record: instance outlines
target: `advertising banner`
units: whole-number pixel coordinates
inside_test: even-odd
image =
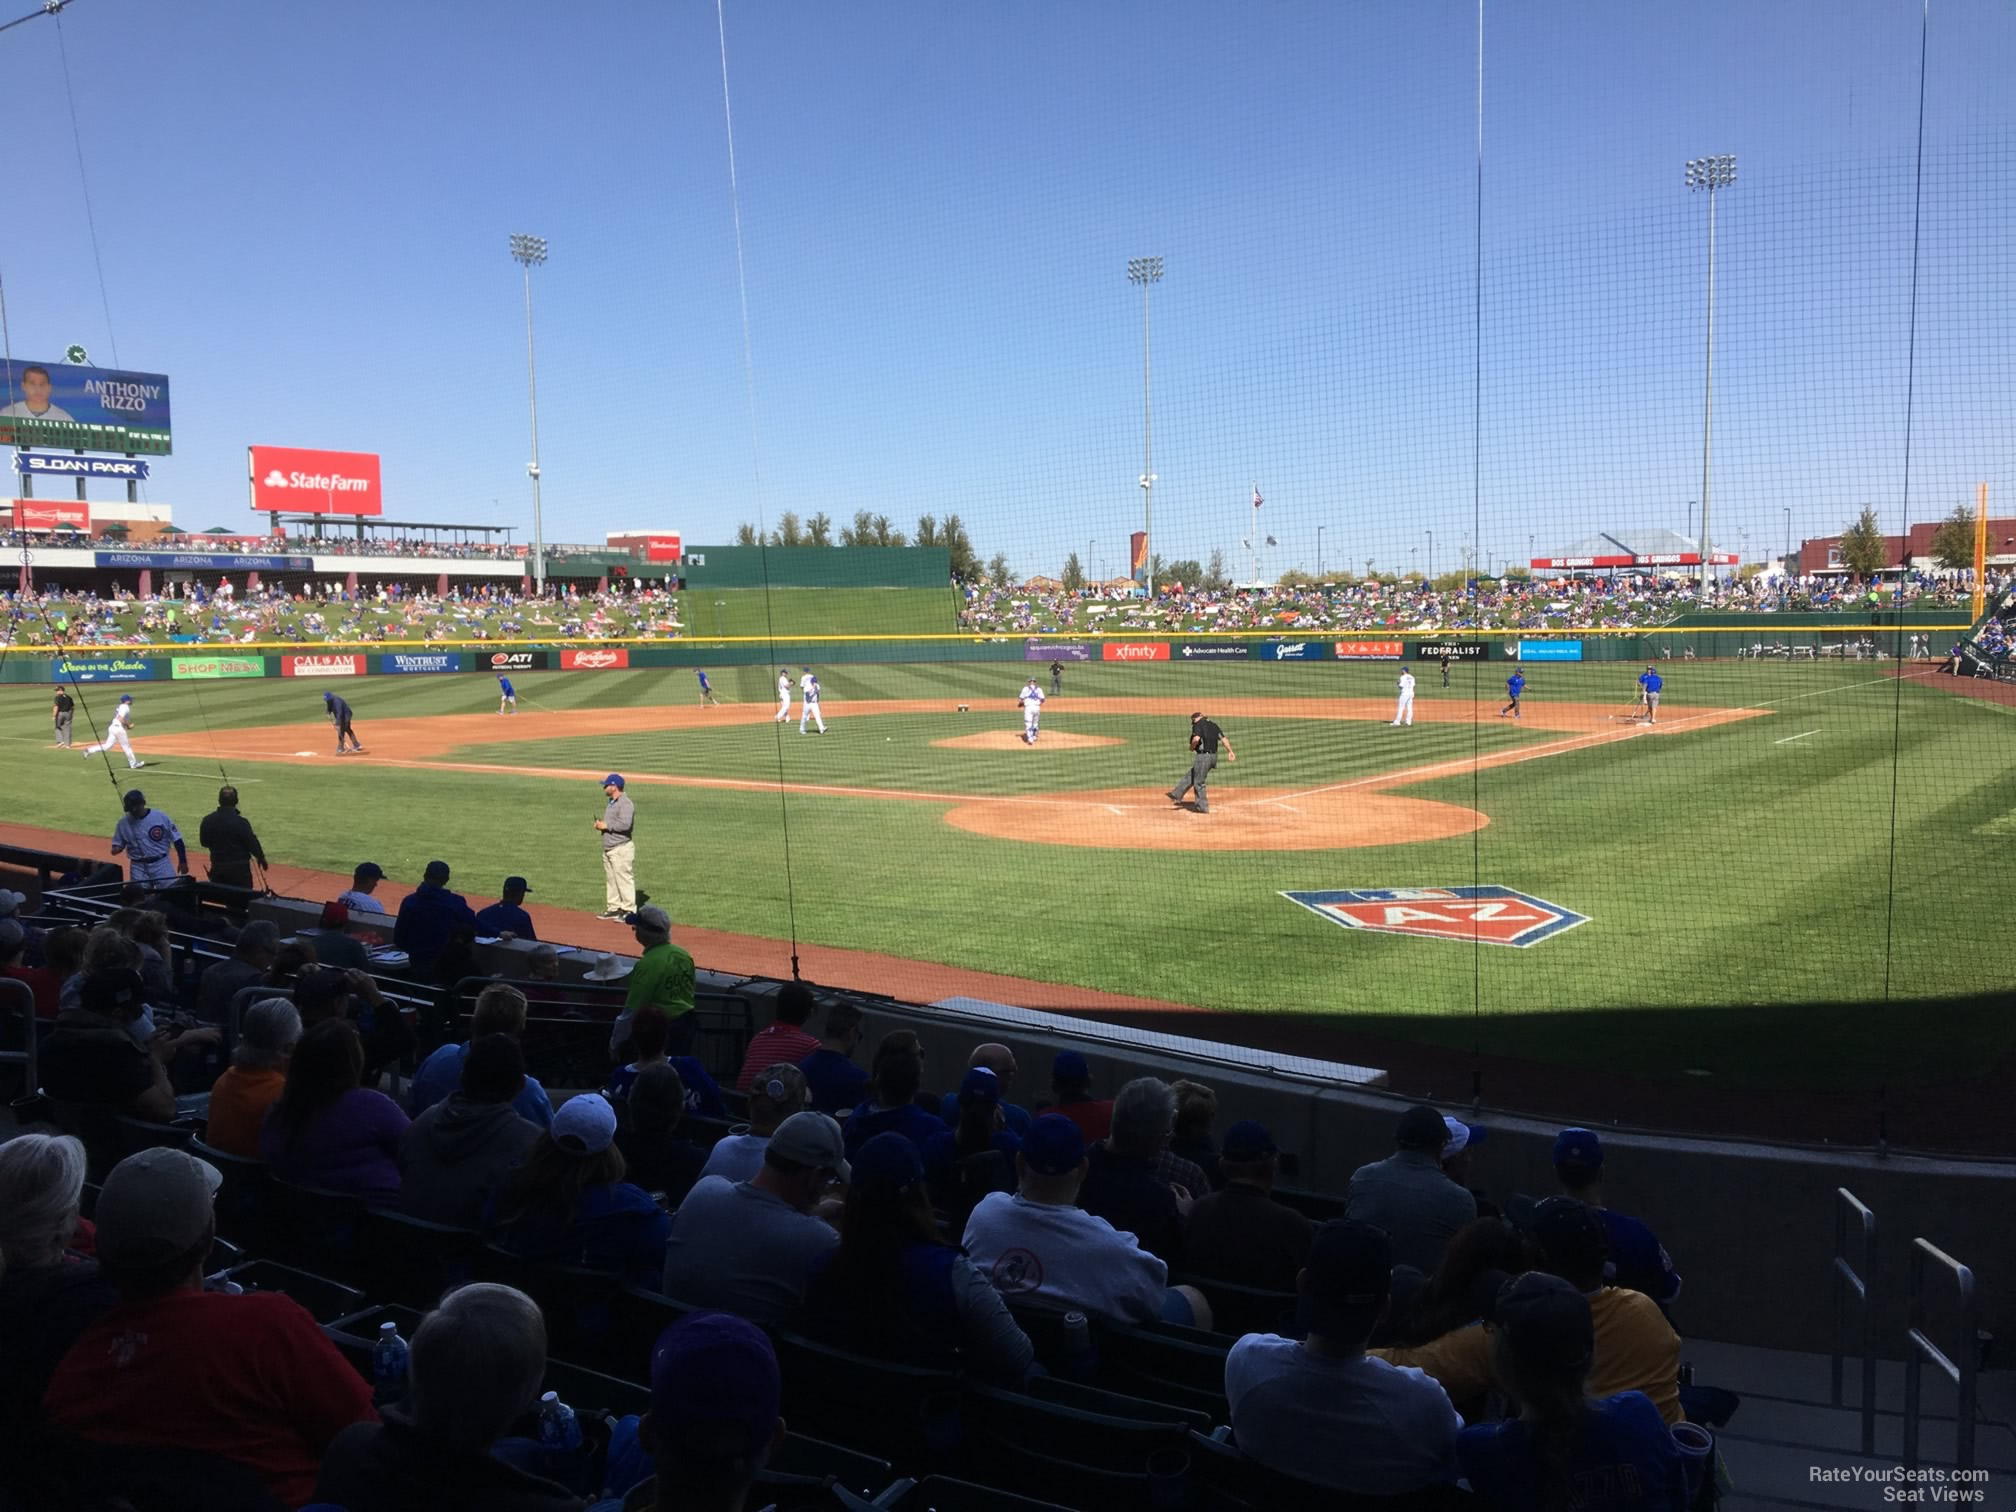
[[[512,650],[500,650],[487,653],[479,652],[469,653],[472,670],[486,670],[496,673],[506,673],[548,669],[550,665],[550,653],[542,651]]]
[[[1238,642],[1208,642],[1204,643],[1185,643],[1174,648],[1174,658],[1187,661],[1208,660],[1250,660],[1250,650],[1246,644]]]
[[[1285,660],[1302,661],[1327,659],[1327,644],[1319,641],[1269,641],[1260,643],[1254,648],[1258,659],[1268,661],[1281,661]]]
[[[171,452],[169,385],[167,376],[75,365],[17,360],[0,367],[0,444],[61,450],[166,455]]]
[[[1145,581],[1148,562],[1148,538],[1146,532],[1132,532],[1130,539],[1130,576],[1137,581]]]
[[[379,454],[256,446],[247,448],[252,510],[259,512],[376,516],[383,513]]]
[[[179,656],[172,659],[171,674],[174,680],[264,677],[266,668],[264,656]]]
[[[321,654],[317,655],[288,655],[281,658],[281,672],[284,677],[348,677],[365,675],[367,659],[361,655],[339,654]]]
[[[559,665],[562,670],[600,670],[621,669],[629,667],[629,652],[627,648],[593,648],[580,650],[569,649],[561,651]]]
[[[67,526],[88,534],[91,527],[89,504],[84,501],[13,500],[11,505],[13,529],[28,531],[55,531]]]
[[[1150,662],[1171,660],[1171,646],[1165,642],[1142,643],[1126,642],[1105,642],[1101,646],[1102,660],[1112,662]]]
[[[1093,659],[1090,646],[1082,643],[1055,643],[1031,641],[1025,643],[1024,660],[1034,662],[1086,662]]]
[[[1568,641],[1522,641],[1517,645],[1518,659],[1523,662],[1556,661],[1583,661],[1583,649],[1581,640]]]
[[[1446,656],[1452,661],[1488,661],[1488,641],[1420,641],[1415,643],[1414,656],[1417,661],[1437,661]]]
[[[1397,640],[1351,640],[1334,643],[1334,652],[1337,659],[1351,661],[1397,661],[1404,659],[1405,649],[1404,642]]]
[[[389,653],[379,657],[379,671],[384,674],[430,674],[460,672],[464,669],[464,656],[460,653]]]
[[[22,475],[92,477],[144,481],[150,477],[149,464],[144,460],[110,457],[85,457],[16,451],[14,462],[15,471]]]
[[[95,553],[95,565],[102,568],[154,568],[229,572],[280,571],[308,572],[313,570],[313,558],[306,556],[255,555],[174,552],[170,551],[100,551]]]
[[[123,682],[136,681],[151,681],[155,679],[155,664],[149,660],[133,658],[63,656],[54,660],[52,681],[92,682],[97,681]]]

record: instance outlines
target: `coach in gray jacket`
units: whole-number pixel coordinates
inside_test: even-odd
[[[1396,1152],[1384,1160],[1360,1167],[1352,1176],[1347,1190],[1345,1217],[1384,1229],[1392,1239],[1394,1264],[1416,1267],[1425,1275],[1433,1273],[1451,1236],[1477,1216],[1475,1197],[1443,1172],[1439,1159],[1449,1133],[1444,1117],[1434,1107],[1419,1103],[1405,1110],[1396,1129]]]

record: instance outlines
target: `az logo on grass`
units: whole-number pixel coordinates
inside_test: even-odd
[[[1343,928],[1463,940],[1477,939],[1490,944],[1525,948],[1589,920],[1587,916],[1506,887],[1491,885],[1462,887],[1371,889],[1284,892],[1280,895]]]

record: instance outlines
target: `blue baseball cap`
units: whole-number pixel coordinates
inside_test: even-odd
[[[451,875],[449,866],[446,862],[438,859],[427,862],[423,875],[426,880],[447,880]]]
[[[750,1463],[767,1448],[778,1425],[781,1406],[781,1374],[773,1345],[763,1331],[744,1319],[717,1312],[693,1312],[662,1333],[653,1349],[650,1373],[650,1410],[654,1433],[660,1441],[679,1455],[718,1465]]]
[[[1057,1053],[1053,1061],[1052,1081],[1090,1081],[1089,1066],[1083,1054],[1074,1050],[1065,1050]]]
[[[915,1186],[923,1180],[924,1172],[918,1147],[908,1136],[892,1131],[877,1135],[865,1142],[850,1163],[852,1186],[870,1196],[893,1197]]]
[[[1573,1127],[1561,1131],[1557,1136],[1553,1149],[1552,1161],[1557,1167],[1567,1165],[1598,1169],[1603,1165],[1603,1154],[1600,1140],[1595,1132],[1587,1128]]]
[[[334,696],[333,691],[325,690],[322,696],[326,702],[333,701]]]
[[[991,1104],[999,1104],[1001,1093],[999,1079],[991,1069],[984,1067],[973,1067],[966,1071],[959,1087],[957,1100],[962,1106],[971,1102],[985,1102]]]
[[[119,701],[121,704],[133,702],[133,695],[127,694],[121,697]]]
[[[1234,1124],[1226,1131],[1221,1148],[1222,1158],[1237,1162],[1261,1160],[1278,1152],[1278,1148],[1268,1129],[1258,1121],[1246,1120]]]
[[[605,788],[612,785],[622,789],[626,787],[625,780],[621,774],[611,773],[603,779],[601,785]]]
[[[1029,1170],[1045,1175],[1061,1175],[1077,1170],[1085,1158],[1085,1147],[1082,1133],[1075,1122],[1059,1114],[1048,1114],[1034,1120],[1023,1137],[1022,1157]]]

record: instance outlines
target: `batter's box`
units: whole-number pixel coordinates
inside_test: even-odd
[[[1285,891],[1280,895],[1343,928],[1468,941],[1473,939],[1495,945],[1526,948],[1588,921],[1589,917],[1505,886],[1482,886],[1301,891]]]

